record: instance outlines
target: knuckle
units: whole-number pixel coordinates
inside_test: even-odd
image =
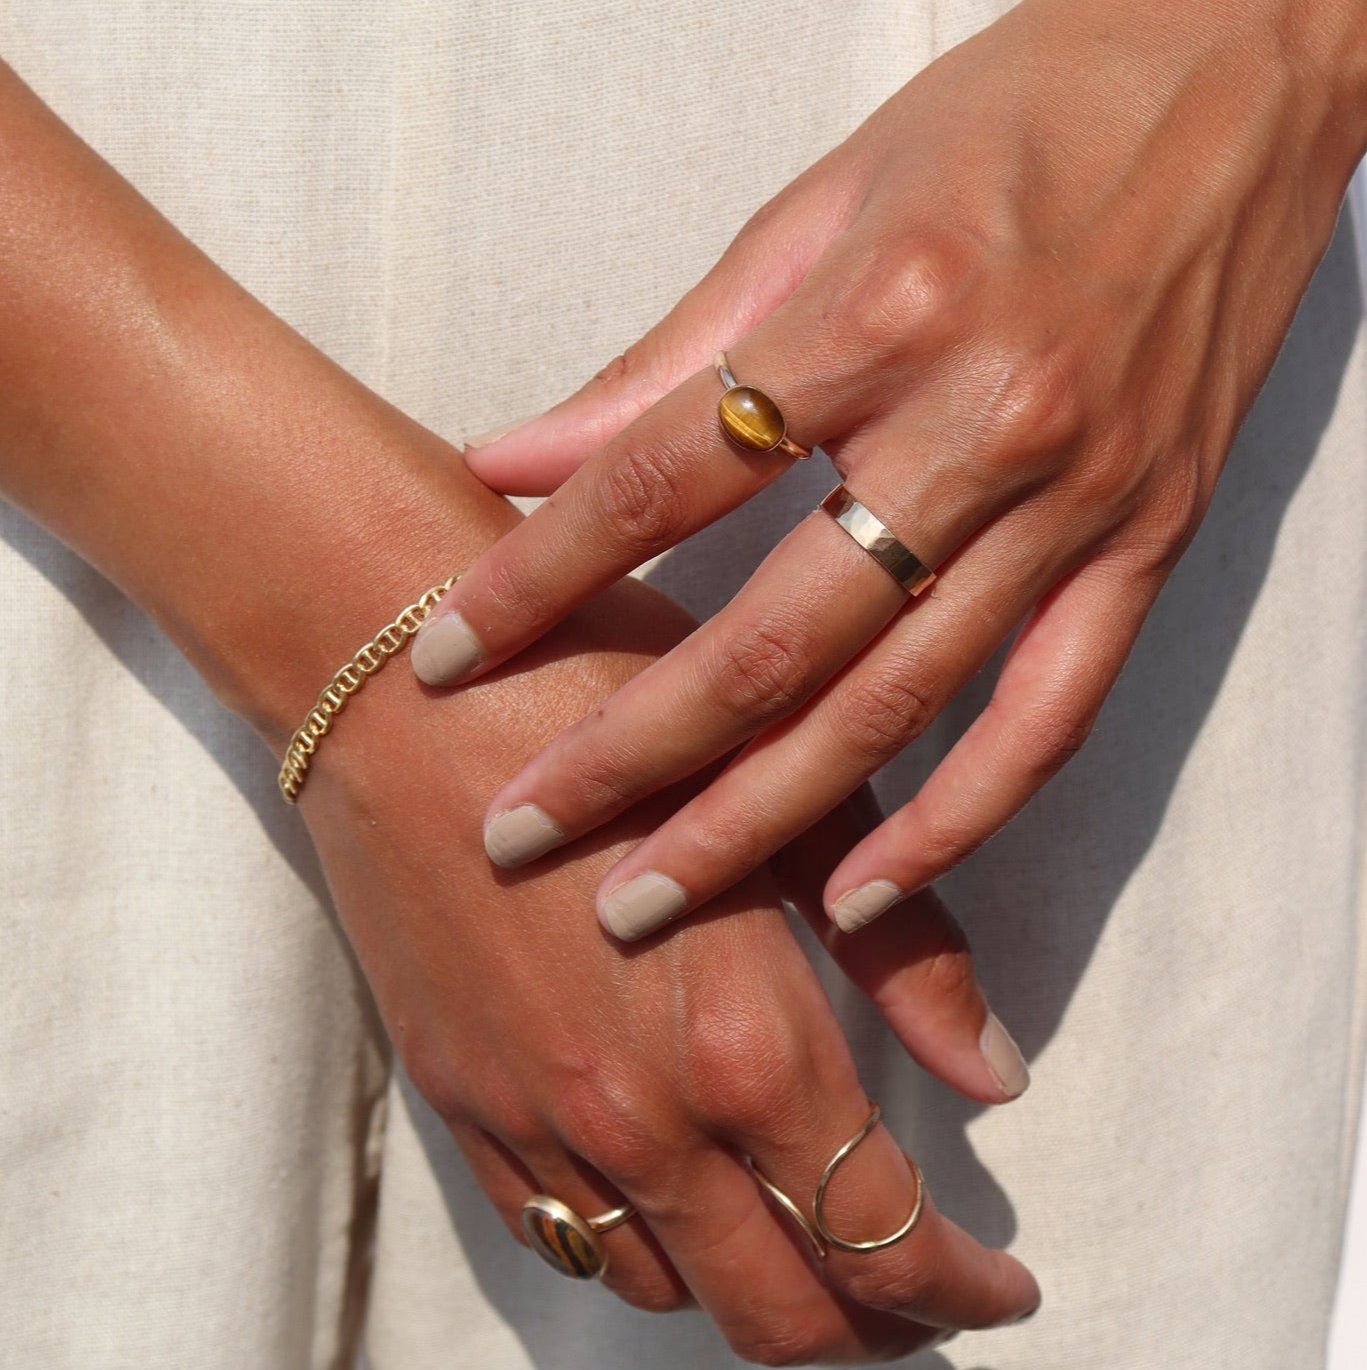
[[[628,1282],[609,1279],[614,1294],[624,1302],[637,1309],[651,1313],[671,1313],[692,1306],[692,1298],[684,1286],[661,1275],[653,1278],[639,1277]]]
[[[822,1349],[810,1335],[797,1328],[769,1327],[733,1332],[729,1338],[732,1349],[743,1361],[759,1365],[779,1367],[809,1364],[818,1359]]]
[[[484,589],[489,601],[488,617],[501,624],[520,627],[544,622],[551,607],[540,579],[522,558],[502,555],[497,549],[490,557],[484,579]]]
[[[836,710],[836,720],[847,745],[868,762],[881,765],[922,734],[934,719],[936,710],[930,694],[910,678],[910,672],[873,674],[852,683],[840,709]]]
[[[754,808],[729,803],[716,812],[710,812],[705,809],[696,815],[689,814],[691,846],[705,858],[708,870],[725,870],[733,883],[765,862],[773,852],[773,842],[767,826]]]
[[[617,450],[603,468],[599,492],[599,508],[608,536],[625,552],[641,560],[680,540],[687,530],[688,498],[685,483],[679,473],[679,459],[665,448],[632,446]]]
[[[946,928],[944,934],[937,934],[921,965],[921,992],[943,1000],[956,1001],[976,992],[976,980],[971,955],[962,934],[953,937]]]
[[[638,1095],[609,1074],[593,1057],[587,1054],[573,1061],[563,1061],[551,1073],[556,1080],[550,1092],[555,1101],[551,1120],[556,1133],[570,1149],[607,1176],[629,1188],[638,1188],[659,1171],[663,1150]]]
[[[723,254],[724,258],[741,256],[748,250],[767,242],[773,230],[783,222],[786,196],[781,192],[753,211]]]
[[[716,677],[722,704],[731,713],[762,725],[780,718],[802,703],[812,691],[810,656],[798,632],[785,625],[764,622],[747,625],[719,645]]]
[[[1014,467],[1027,460],[1050,462],[1077,443],[1084,425],[1083,357],[1068,344],[1059,341],[1043,344],[1034,341],[999,343],[979,357],[977,367],[983,394],[984,419],[989,451]]]
[[[1054,776],[1083,748],[1091,733],[1094,722],[1094,717],[1061,710],[1050,712],[1027,726],[1027,737],[1023,755],[1029,758],[1032,778],[1041,784]]]
[[[713,1125],[736,1130],[744,1134],[769,1130],[795,1107],[795,1083],[805,1052],[793,1033],[778,1028],[763,1004],[755,1004],[751,1013],[731,1002],[695,1010],[690,1023],[686,1047],[685,1095],[694,1112]]]
[[[873,251],[854,272],[847,285],[828,308],[827,327],[837,340],[867,355],[887,356],[922,350],[946,339],[959,303],[981,269],[978,246],[962,236],[942,234],[898,241]]]
[[[630,755],[604,754],[572,757],[566,765],[566,791],[574,797],[575,807],[579,813],[600,816],[616,814],[640,798],[647,785],[635,777],[634,759]]]
[[[1155,500],[1152,512],[1144,521],[1147,526],[1141,538],[1145,553],[1143,569],[1166,573],[1176,564],[1198,530],[1209,502],[1209,495],[1198,472],[1190,467],[1183,467],[1166,479]]]
[[[842,1282],[843,1290],[857,1302],[868,1307],[887,1310],[905,1310],[915,1308],[921,1301],[930,1285],[929,1272],[921,1261],[912,1258],[905,1252],[896,1256],[897,1247],[886,1253],[870,1253]]]
[[[658,336],[651,334],[633,344],[597,372],[590,383],[595,390],[595,402],[600,408],[600,430],[604,438],[619,431],[669,391],[661,376],[661,352]]]

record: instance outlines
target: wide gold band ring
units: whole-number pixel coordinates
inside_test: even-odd
[[[877,561],[910,596],[918,596],[934,582],[937,574],[928,567],[871,511],[861,503],[841,483],[822,500],[820,507],[857,543]]]
[[[786,423],[776,403],[765,393],[753,387],[739,384],[731,370],[724,352],[717,352],[713,365],[726,390],[718,401],[718,415],[723,432],[739,447],[754,452],[782,451],[796,459],[806,460],[812,452],[788,437]]]
[[[825,1218],[824,1205],[827,1188],[837,1169],[880,1121],[882,1109],[871,1101],[871,1111],[861,1129],[838,1149],[824,1169],[818,1182],[812,1204],[812,1219],[808,1219],[797,1204],[751,1162],[751,1169],[757,1181],[798,1226],[811,1245],[817,1259],[826,1259],[828,1246],[855,1253],[865,1253],[885,1249],[904,1239],[916,1226],[924,1211],[925,1189],[923,1177],[915,1161],[910,1156],[905,1157],[915,1181],[915,1198],[908,1215],[897,1229],[887,1236],[866,1240],[855,1240],[842,1237],[832,1232]]]
[[[591,1279],[601,1277],[607,1267],[607,1252],[600,1235],[624,1223],[634,1216],[636,1210],[630,1203],[591,1218],[584,1218],[563,1202],[541,1193],[529,1199],[522,1208],[521,1219],[523,1230],[533,1251],[560,1273],[575,1279]]]

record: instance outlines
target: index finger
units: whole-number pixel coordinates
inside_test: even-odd
[[[425,683],[441,686],[477,676],[515,654],[600,590],[730,511],[781,475],[795,459],[782,449],[747,449],[727,437],[719,420],[719,401],[728,390],[713,368],[693,375],[608,443],[533,513],[469,567],[428,618],[412,645],[412,668]],[[780,422],[793,441],[811,447],[849,428],[862,414],[857,389],[833,376],[830,356],[823,367],[815,331],[800,326],[804,308],[795,297],[728,355],[740,390],[758,389],[776,405]]]

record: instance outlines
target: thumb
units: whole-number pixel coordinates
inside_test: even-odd
[[[819,191],[817,178],[795,182],[756,214],[706,276],[677,303],[664,319],[567,399],[537,417],[504,426],[468,441],[463,457],[477,478],[504,495],[544,495],[554,490],[598,450],[676,386],[711,363],[714,356],[743,337],[788,298],[841,226],[828,203],[820,214],[811,210]]]
[[[848,978],[876,1004],[899,1041],[925,1070],[969,1097],[987,1103],[1004,1103],[1019,1096],[1029,1084],[1029,1070],[1014,1040],[990,1010],[976,976],[971,952],[961,928],[932,889],[927,888],[904,900],[897,912],[850,934],[840,931],[825,914],[820,893],[835,861],[870,828],[859,817],[859,808],[874,804],[866,788],[785,849],[774,862],[783,896],[800,912]]]

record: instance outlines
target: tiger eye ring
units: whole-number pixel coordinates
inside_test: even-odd
[[[522,1208],[521,1219],[523,1230],[533,1251],[560,1273],[574,1279],[591,1279],[601,1277],[607,1267],[607,1253],[599,1235],[627,1222],[635,1213],[634,1207],[628,1204],[592,1218],[584,1218],[564,1203],[547,1195],[538,1194],[529,1199]]]
[[[731,370],[724,352],[718,352],[713,364],[726,389],[718,403],[718,415],[723,432],[737,445],[745,450],[763,453],[778,449],[799,460],[809,458],[812,452],[788,437],[785,421],[776,403],[765,393],[753,387],[740,385]]]

